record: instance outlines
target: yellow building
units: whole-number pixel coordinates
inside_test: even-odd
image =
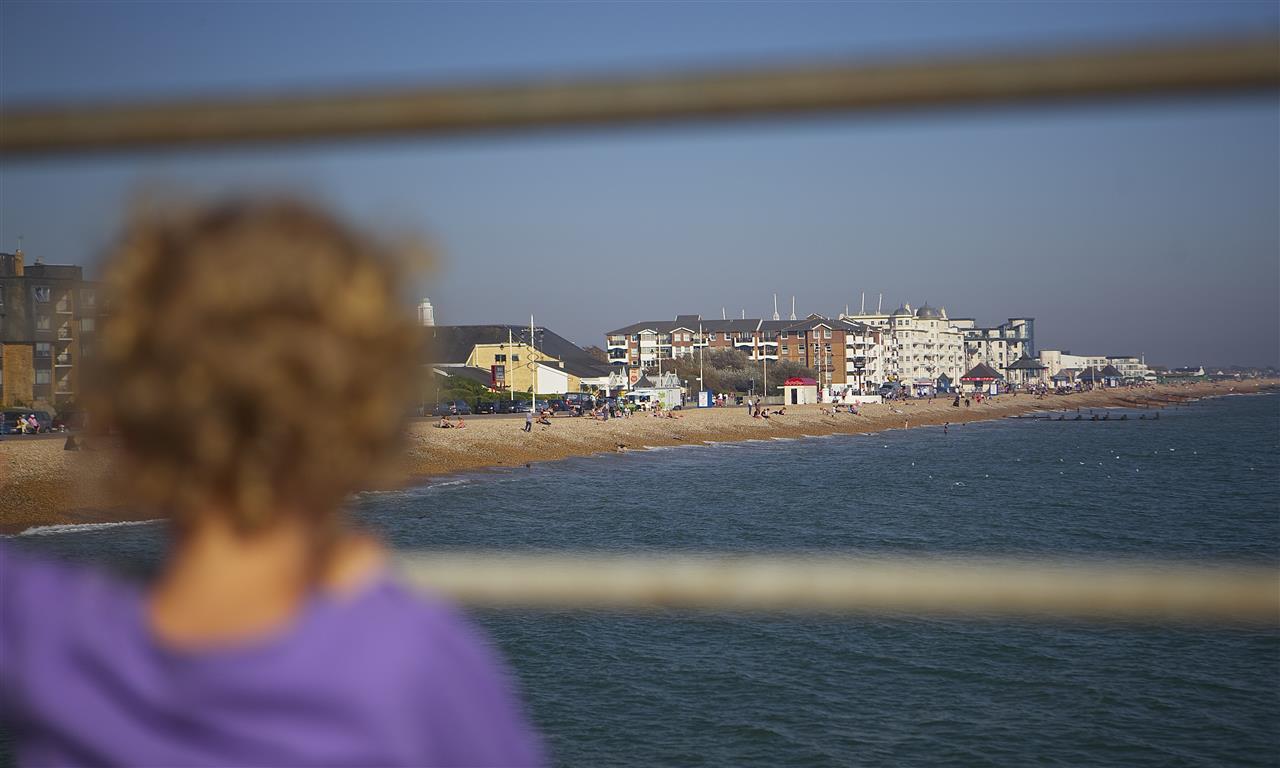
[[[580,378],[564,370],[563,362],[526,344],[517,342],[512,344],[476,344],[466,361],[466,365],[493,372],[497,389],[513,389],[518,392],[528,392],[532,386],[539,393],[577,392],[582,387]]]
[[[530,392],[531,388],[538,394],[568,393],[582,391],[607,380],[611,370],[607,364],[594,359],[575,344],[543,327],[533,329],[533,344],[529,343],[530,331],[528,327],[501,325],[478,325],[474,326],[431,326],[424,328],[429,338],[429,362],[436,369],[446,373],[450,368],[464,368],[483,377],[479,372],[488,372],[492,388],[501,391]]]

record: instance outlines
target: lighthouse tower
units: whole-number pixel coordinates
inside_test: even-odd
[[[417,308],[417,319],[420,326],[435,326],[434,310],[432,305],[428,298],[423,298]]]

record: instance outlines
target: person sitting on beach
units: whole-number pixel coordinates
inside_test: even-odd
[[[449,428],[453,427],[448,415],[446,414],[441,416],[440,421],[436,424],[437,428]]]
[[[96,424],[118,436],[120,464],[112,474],[142,514],[165,513],[168,551],[159,573],[146,585],[34,553],[0,538],[0,710],[17,765],[391,766],[540,765],[545,760],[498,653],[456,608],[412,590],[394,572],[387,549],[372,536],[351,530],[341,507],[353,492],[371,487],[401,453],[408,402],[415,391],[422,332],[398,298],[404,283],[387,248],[306,205],[263,202],[138,218],[107,264],[114,312],[100,330],[84,401]]]

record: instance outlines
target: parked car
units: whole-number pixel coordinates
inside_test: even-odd
[[[53,419],[47,411],[35,411],[28,409],[5,409],[0,416],[0,434],[10,434],[19,433],[23,431],[17,428],[18,420],[23,419],[32,414],[36,417],[39,432],[51,432],[53,424]]]
[[[14,409],[15,410],[5,410],[0,413],[0,434],[7,435],[14,433],[18,418],[25,418],[28,412]]]
[[[496,413],[496,403],[493,401],[477,401],[476,405],[474,409],[474,413],[479,414],[491,414]]]
[[[905,388],[901,382],[885,382],[879,387],[878,394],[884,397],[894,396],[905,393]]]
[[[469,404],[464,400],[454,400],[452,401],[444,401],[435,405],[432,410],[432,416],[439,417],[449,415],[472,415],[472,410]]]
[[[516,413],[525,413],[531,411],[531,402],[523,400],[518,400],[513,404],[511,412]]]

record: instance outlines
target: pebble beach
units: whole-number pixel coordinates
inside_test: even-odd
[[[726,442],[777,437],[786,438],[929,427],[937,429],[947,422],[955,429],[968,422],[1023,415],[1038,411],[1171,407],[1196,398],[1256,392],[1280,385],[1271,379],[1098,390],[1067,395],[1005,395],[966,407],[952,407],[952,398],[920,399],[861,406],[859,414],[831,413],[828,406],[787,406],[785,415],[764,419],[751,418],[744,406],[679,411],[676,419],[642,414],[607,421],[559,416],[549,426],[535,425],[531,433],[523,433],[524,418],[467,418],[463,429],[439,429],[433,419],[410,422],[402,464],[391,473],[395,483],[406,485],[457,472],[522,465],[577,456],[710,441]],[[65,451],[62,438],[0,437],[0,534],[15,534],[32,527],[148,519],[155,516],[112,501],[102,482],[113,466],[111,449]]]

